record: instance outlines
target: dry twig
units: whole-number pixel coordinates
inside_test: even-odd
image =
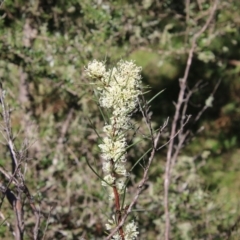
[[[27,147],[25,143],[24,143],[21,150],[17,151],[14,145],[14,137],[12,133],[11,123],[10,112],[6,106],[4,101],[5,93],[0,83],[0,103],[2,110],[1,114],[3,119],[3,124],[0,131],[6,141],[6,144],[10,153],[12,164],[12,174],[8,173],[3,167],[0,167],[0,171],[5,177],[8,182],[5,187],[3,184],[0,188],[0,190],[3,194],[0,205],[0,209],[1,208],[5,195],[12,207],[15,214],[15,240],[22,240],[24,236],[24,229],[25,231],[24,220],[23,202],[22,193],[26,196],[28,200],[32,210],[35,216],[34,240],[38,240],[38,232],[40,221],[40,216],[39,212],[36,207],[32,197],[27,186],[25,182],[24,176],[22,168],[22,163],[27,160],[26,155]],[[16,190],[16,194],[9,188],[12,182],[15,186]]]
[[[175,162],[184,141],[186,139],[187,133],[179,135],[179,141],[176,150],[174,144],[174,136],[176,136],[177,129],[177,125],[180,118],[186,117],[182,114],[186,111],[184,110],[182,111],[183,104],[187,99],[184,98],[187,86],[187,81],[192,61],[193,56],[196,46],[197,39],[205,32],[213,18],[217,8],[218,0],[215,1],[210,11],[209,17],[204,25],[193,37],[190,50],[188,56],[187,63],[184,74],[183,78],[179,80],[180,88],[179,94],[178,96],[178,100],[175,106],[176,108],[174,117],[171,128],[170,141],[167,154],[167,160],[165,169],[164,184],[164,197],[165,219],[165,240],[170,240],[170,226],[169,203],[169,189],[171,174],[171,170]],[[183,130],[183,121],[181,126],[180,124],[180,130]]]

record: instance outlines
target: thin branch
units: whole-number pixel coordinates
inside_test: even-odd
[[[117,219],[117,223],[118,225],[120,221],[121,223],[122,217],[121,208],[120,204],[120,200],[119,193],[116,186],[113,186],[113,190],[115,202],[115,205],[117,217],[116,221]],[[122,240],[126,239],[124,237],[124,232],[122,227],[123,226],[119,227],[119,235],[120,235]]]
[[[190,50],[188,56],[187,63],[184,74],[183,78],[179,80],[180,88],[179,94],[174,117],[171,129],[170,139],[171,139],[168,150],[167,155],[167,160],[165,169],[164,184],[164,197],[165,219],[165,240],[169,240],[170,238],[170,225],[169,202],[169,195],[168,197],[169,192],[170,178],[170,173],[172,165],[172,162],[175,162],[175,160],[171,158],[175,158],[178,156],[175,154],[173,154],[174,148],[174,140],[173,136],[177,135],[176,134],[177,125],[181,112],[182,105],[184,100],[184,96],[187,85],[187,81],[192,61],[194,50],[195,52],[196,44],[197,40],[201,35],[208,27],[213,18],[217,8],[218,2],[220,0],[215,0],[215,1],[210,11],[209,17],[204,25],[193,37]]]
[[[194,122],[197,122],[201,116],[205,111],[206,109],[210,107],[209,105],[205,104],[205,105],[202,109],[198,114],[194,120]],[[215,86],[214,89],[208,98],[208,100],[211,96],[213,98],[214,95],[220,84],[221,80],[219,80]]]
[[[50,217],[54,208],[53,205],[50,209],[47,219],[45,228],[43,234],[42,240],[46,239],[45,238],[45,237],[49,223],[50,219]]]
[[[0,172],[4,175],[6,179],[8,179],[10,183],[13,183],[16,187],[18,184],[18,183],[15,177],[9,174],[4,168],[0,166]]]
[[[33,212],[35,216],[34,240],[37,240],[38,231],[39,227],[40,219],[40,215],[34,203],[33,199],[25,182],[24,176],[21,165],[27,158],[26,150],[28,143],[24,141],[21,149],[18,153],[14,145],[14,138],[12,132],[11,123],[10,112],[6,106],[4,101],[5,93],[2,87],[2,85],[0,82],[0,103],[2,110],[2,115],[4,126],[2,126],[3,130],[0,130],[7,143],[8,150],[9,150],[12,162],[12,174],[10,174],[2,167],[0,167],[0,172],[4,175],[7,180],[8,178],[8,185],[0,187],[0,191],[4,194],[1,200],[0,207],[1,208],[5,195],[13,208],[15,215],[15,240],[22,240],[24,235],[25,226],[24,225],[24,213],[23,209],[24,205],[24,201],[22,199],[22,193],[24,193],[28,199]],[[16,195],[8,188],[12,182],[16,187],[17,194]]]
[[[6,186],[4,191],[5,191],[2,197],[0,204],[0,209],[1,209],[6,193],[9,188],[10,184],[13,182],[15,182],[17,187],[19,186],[19,181],[18,183],[17,177],[14,177],[17,175],[18,169],[20,165],[15,169],[15,171],[11,176],[9,175],[8,174],[9,178],[10,176],[9,181]],[[3,174],[3,171],[2,172]],[[6,172],[5,173],[6,175]]]
[[[13,206],[14,211],[16,216],[15,231],[16,234],[15,239],[18,240],[23,240],[24,232],[24,226],[23,209],[23,205],[19,197],[15,199]]]
[[[187,26],[186,25],[185,39],[185,43],[187,43],[189,32],[189,26],[190,12],[190,0],[186,0],[185,3],[186,1],[185,6],[186,4],[185,10],[186,14],[186,18],[185,22],[186,20],[186,24]]]
[[[149,107],[145,100],[143,96],[142,97],[142,101],[144,105],[144,107],[142,107],[142,105],[140,103],[139,98],[138,101],[139,108],[141,112],[147,126],[149,130],[151,138],[152,138],[152,143],[154,143],[153,134],[153,132],[151,124],[150,118],[148,114]]]
[[[32,204],[34,203],[30,204],[33,210],[35,218],[35,225],[33,230],[34,240],[38,240],[39,239],[38,236],[39,231],[40,219],[40,210],[37,210],[34,204]]]

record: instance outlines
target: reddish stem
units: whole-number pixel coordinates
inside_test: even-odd
[[[117,223],[118,225],[121,222],[122,218],[121,210],[120,205],[120,203],[119,194],[116,186],[113,186],[113,189],[115,201],[116,213],[118,214]],[[119,229],[119,233],[122,239],[123,240],[125,239],[124,236],[123,228],[121,226]]]
[[[120,199],[118,191],[116,186],[114,185],[113,186],[113,190],[115,202],[115,206],[117,215],[118,215],[117,220],[117,224],[119,224],[121,222],[122,218],[120,203]],[[124,237],[124,232],[122,227],[119,228],[119,233],[122,239],[122,240],[126,239]],[[116,177],[114,172],[112,173],[113,177]],[[111,159],[111,164],[114,165],[113,159],[112,161]],[[114,184],[117,182],[115,180]]]

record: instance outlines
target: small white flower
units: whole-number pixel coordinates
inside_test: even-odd
[[[114,216],[112,216],[112,219],[108,219],[108,223],[106,224],[105,225],[107,230],[110,230],[116,227],[117,226],[114,219]]]
[[[115,234],[112,239],[115,240],[122,240],[122,238],[119,234]]]
[[[119,192],[119,194],[123,194],[123,191],[125,187],[125,183],[123,179],[118,179],[116,182],[116,186]]]
[[[132,62],[128,62],[121,61],[117,64],[117,68],[107,72],[104,77],[105,84],[101,91],[101,96],[99,100],[101,106],[109,109],[113,108],[113,115],[117,116],[116,113],[120,113],[120,116],[126,116],[133,111],[136,106],[137,101],[136,100],[141,92],[140,90],[140,81],[141,77],[140,73],[142,69],[138,67]]]
[[[116,164],[115,165],[115,172],[120,175],[127,176],[127,172],[124,165],[122,164],[124,163],[118,163]]]
[[[112,139],[108,137],[104,137],[106,138],[103,138],[103,143],[99,145],[99,147],[101,150],[102,154],[102,158],[107,161],[113,160],[115,162],[119,160],[124,162],[125,156],[124,152],[125,154],[126,143],[124,138],[115,139],[115,140]]]
[[[133,221],[129,223],[125,226],[125,239],[128,240],[134,240],[137,236],[140,233],[137,231],[137,227],[134,221]]]
[[[135,240],[139,233],[137,230],[137,227],[135,222],[133,221],[125,225],[124,230],[123,228],[125,239],[128,240]],[[105,225],[107,230],[109,230],[113,229],[117,226],[115,222],[114,217],[111,219],[109,219],[107,224]],[[121,237],[118,233],[114,235],[112,239],[121,239]]]
[[[113,188],[108,188],[109,192],[109,201],[113,201],[115,197],[114,193],[112,189]]]
[[[137,66],[136,65],[133,61],[125,61],[121,60],[117,65],[117,67],[119,71],[121,74],[122,75],[129,79],[134,79],[135,81],[138,80],[138,82],[141,78],[141,76],[140,74],[142,70],[142,68]],[[136,82],[135,84],[137,84]]]
[[[113,169],[111,162],[109,161],[105,161],[103,164],[103,168],[102,166],[103,172],[108,173],[108,174],[112,172],[112,167]]]
[[[85,68],[86,73],[87,71],[88,76],[94,79],[95,78],[102,78],[106,73],[105,65],[104,63],[99,61],[94,60],[88,64],[87,68]]]
[[[115,179],[114,177],[113,177],[109,174],[105,176],[104,179],[106,181],[102,181],[102,185],[104,186],[108,186],[114,183]]]

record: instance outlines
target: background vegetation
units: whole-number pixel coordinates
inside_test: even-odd
[[[149,99],[162,89],[166,90],[152,102],[152,121],[158,127],[169,117],[170,124],[175,111],[173,101],[177,100],[179,89],[179,78],[183,77],[188,53],[193,35],[204,25],[214,1],[200,0],[126,1],[92,0],[45,0],[39,1],[5,0],[0,9],[0,78],[6,93],[6,100],[11,110],[12,128],[16,137],[15,144],[19,149],[25,138],[29,140],[27,168],[25,177],[30,191],[43,214],[41,221],[39,236],[48,239],[104,239],[106,219],[111,215],[111,207],[98,179],[91,171],[86,163],[86,159],[96,167],[101,168],[98,145],[98,138],[89,122],[90,118],[94,128],[101,129],[104,124],[85,75],[84,66],[93,59],[106,60],[110,66],[120,59],[132,59],[143,68],[143,82],[153,90],[145,96]],[[240,130],[240,2],[235,0],[223,0],[218,2],[216,15],[208,28],[198,39],[188,79],[188,85],[192,88],[199,80],[204,87],[198,89],[189,103],[188,113],[196,117],[220,79],[220,84],[214,96],[213,106],[205,112],[197,124],[188,123],[193,137],[185,145],[174,168],[170,193],[171,233],[172,239],[238,239],[239,234],[240,154],[239,136]],[[163,187],[163,176],[166,159],[166,151],[164,147],[155,158],[150,173],[148,183],[138,202],[133,216],[139,224],[140,239],[162,239],[164,230]],[[14,214],[6,198],[1,208],[0,238],[11,239]],[[32,229],[34,225],[34,217],[26,205],[25,213],[26,239],[32,239]],[[10,170],[10,157],[3,137],[1,140],[0,165]],[[148,149],[149,142],[143,142],[131,149],[129,156],[132,162]],[[142,175],[141,166],[132,173],[132,178],[129,188],[129,197],[134,191],[134,185]],[[167,142],[170,126],[165,132],[161,143]],[[135,120],[142,124],[140,116],[136,115]]]

